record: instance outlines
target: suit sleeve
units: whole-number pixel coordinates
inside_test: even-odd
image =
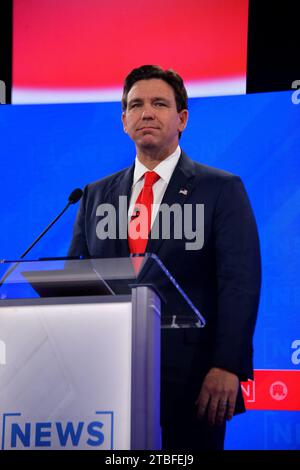
[[[218,302],[217,329],[213,363],[213,367],[219,367],[230,371],[238,375],[241,381],[253,377],[253,347],[252,343],[259,301],[261,280],[261,260],[257,227],[250,203],[242,182],[239,177],[234,176],[227,180],[220,191],[215,210],[214,225],[216,256]]]
[[[85,187],[78,211],[76,217],[73,229],[73,234],[70,246],[68,252],[68,256],[72,257],[75,256],[89,257],[89,252],[86,237],[86,227],[85,210],[87,197],[88,187]]]

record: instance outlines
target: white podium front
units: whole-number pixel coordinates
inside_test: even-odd
[[[127,269],[119,270],[126,260],[117,266],[115,259],[113,269],[119,276],[111,276],[107,267],[111,262],[103,260],[95,271],[93,263],[92,275],[86,276],[88,269],[81,270],[84,262],[80,262],[80,273],[69,266],[59,270],[69,277],[65,285],[69,295],[79,279],[88,286],[96,272],[103,290],[107,286],[106,295],[82,295],[37,297],[37,292],[55,293],[55,283],[49,281],[49,273],[57,275],[57,262],[53,265],[30,262],[20,263],[11,270],[10,283],[1,287],[0,316],[0,420],[0,441],[2,450],[9,449],[85,449],[94,450],[159,449],[161,444],[160,429],[160,298],[151,286],[134,284],[133,275],[130,282]],[[128,295],[112,295],[117,284],[120,291],[127,285]],[[28,278],[31,278],[30,293],[25,295],[24,287],[28,287]],[[22,298],[16,298],[16,292],[21,292]],[[36,276],[42,280],[37,285]],[[32,286],[36,288],[33,295]]]

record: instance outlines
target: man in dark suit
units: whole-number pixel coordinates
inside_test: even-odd
[[[150,65],[134,69],[125,80],[122,102],[123,111],[122,116],[124,130],[135,143],[137,153],[134,166],[86,186],[75,224],[69,255],[104,257],[117,257],[145,251],[156,253],[208,322],[204,328],[174,328],[162,330],[161,414],[164,449],[200,450],[205,449],[223,449],[226,420],[230,420],[234,413],[245,411],[239,382],[253,377],[252,360],[253,353],[252,342],[259,300],[261,278],[259,245],[255,220],[246,192],[240,178],[230,173],[191,161],[178,145],[180,136],[186,127],[188,116],[186,91],[181,77],[173,71]],[[120,196],[128,196],[129,239],[100,239],[98,231],[97,206],[108,202],[118,209]],[[184,231],[181,238],[172,236],[168,239],[150,237],[160,219],[160,210],[165,204],[169,207],[174,204],[183,209],[189,205],[194,212],[192,226],[195,237],[194,245]],[[138,222],[146,228],[146,235],[137,240],[130,228]],[[201,227],[195,224],[197,206],[204,206],[204,222]],[[135,221],[143,205],[152,209],[148,218]],[[178,220],[174,217],[171,230]]]

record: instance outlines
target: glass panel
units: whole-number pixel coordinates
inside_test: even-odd
[[[132,288],[142,285],[150,287],[155,290],[162,300],[162,327],[202,327],[206,324],[203,316],[193,304],[157,256],[153,254],[146,254],[120,258],[82,259],[72,259],[66,258],[25,261],[5,261],[0,264],[0,298],[4,301],[8,299],[48,297],[58,297],[104,295],[129,295]]]

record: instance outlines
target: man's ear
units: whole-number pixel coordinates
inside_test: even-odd
[[[121,120],[122,118],[123,128],[124,132],[127,133],[126,117],[126,113],[124,110],[122,113]]]
[[[188,110],[186,109],[179,111],[179,121],[178,130],[181,132],[185,129],[188,121]]]

